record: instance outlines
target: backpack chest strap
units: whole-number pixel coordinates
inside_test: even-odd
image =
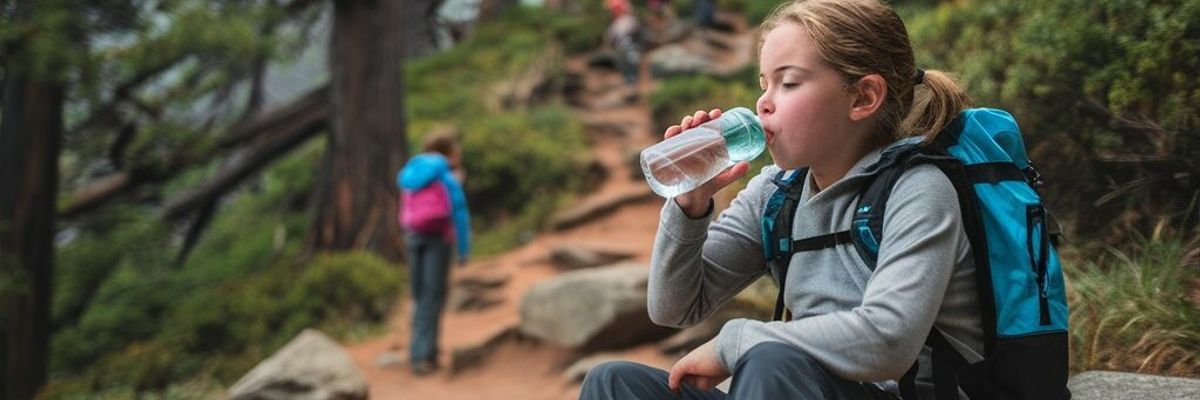
[[[839,245],[852,243],[853,237],[850,230],[846,230],[838,232],[826,234],[793,241],[792,247],[793,252],[800,252],[815,251],[835,247]]]

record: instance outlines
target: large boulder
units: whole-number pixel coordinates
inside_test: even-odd
[[[621,348],[636,344],[657,341],[673,333],[674,329],[655,325],[649,319],[646,308],[646,289],[648,266],[636,264],[622,264],[614,266],[574,271],[560,274],[532,287],[522,299],[520,307],[521,322],[520,331],[526,335],[550,343],[586,351]]]
[[[366,379],[350,357],[338,343],[317,330],[306,329],[272,356],[258,365],[234,384],[229,391],[229,399],[234,400],[362,400],[368,398],[368,387]]]
[[[1102,371],[1087,371],[1071,377],[1068,384],[1074,400],[1123,400],[1128,399],[1151,400],[1169,400],[1200,399],[1200,380],[1196,379],[1180,378],[1120,372]]]

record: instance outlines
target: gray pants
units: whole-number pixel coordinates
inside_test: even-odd
[[[806,353],[796,347],[780,343],[768,342],[754,346],[741,357],[734,368],[732,385],[728,395],[715,389],[703,391],[684,385],[682,399],[701,399],[710,400],[733,399],[851,399],[892,400],[898,397],[871,384],[864,384],[844,379],[832,374]],[[581,388],[580,399],[680,399],[668,390],[668,372],[651,367],[626,361],[603,363],[589,371]]]
[[[436,363],[441,312],[445,302],[448,272],[450,260],[450,245],[439,235],[427,235],[416,233],[409,233],[406,237],[411,289],[415,305],[415,310],[412,321],[410,356],[410,361],[413,365],[425,361]]]

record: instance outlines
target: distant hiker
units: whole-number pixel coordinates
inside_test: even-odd
[[[683,327],[701,322],[766,273],[780,285],[775,322],[736,318],[725,323],[717,336],[684,356],[668,371],[624,361],[604,363],[588,372],[579,395],[584,399],[917,399],[958,400],[961,391],[973,399],[1067,399],[1067,308],[1061,271],[1050,237],[1047,214],[1035,189],[1041,182],[1026,157],[1013,116],[996,109],[970,109],[966,93],[946,72],[918,70],[903,20],[880,0],[813,0],[792,2],[774,11],[761,26],[759,48],[761,94],[756,105],[774,164],[763,168],[713,222],[714,194],[747,174],[749,162],[735,164],[701,187],[665,202],[652,255],[647,291],[649,319],[660,325]],[[716,109],[687,116],[663,133],[667,138],[722,115]],[[729,394],[713,388],[731,376]]]
[[[605,34],[606,41],[611,45],[616,53],[617,63],[626,83],[631,85],[636,83],[638,79],[641,51],[637,36],[640,27],[637,19],[634,15],[628,0],[606,0],[606,4],[613,18]]]
[[[437,369],[438,340],[440,319],[445,300],[450,261],[450,246],[457,243],[459,265],[467,263],[470,251],[469,212],[460,179],[454,175],[456,170],[461,170],[461,152],[453,131],[430,134],[424,142],[422,153],[412,157],[396,176],[402,192],[398,218],[406,233],[407,255],[410,272],[411,290],[415,304],[411,334],[410,359],[414,375],[425,375]]]

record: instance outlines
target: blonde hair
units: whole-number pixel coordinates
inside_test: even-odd
[[[929,142],[964,109],[970,106],[970,99],[949,73],[934,70],[924,71],[923,80],[919,81],[912,48],[903,21],[889,6],[877,0],[800,0],[784,4],[775,9],[760,26],[760,51],[767,32],[785,23],[796,23],[804,27],[824,60],[841,74],[848,88],[866,75],[879,74],[887,83],[887,95],[880,109],[881,117],[878,132],[880,139],[891,141],[913,136],[924,136]]]

